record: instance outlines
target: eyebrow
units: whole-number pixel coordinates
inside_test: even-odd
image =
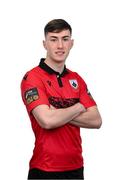
[[[65,35],[67,36],[63,36],[62,38],[69,38],[71,36]],[[59,37],[55,36],[50,36],[50,38],[56,38],[57,39]]]

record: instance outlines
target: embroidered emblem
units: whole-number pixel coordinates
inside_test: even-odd
[[[71,79],[73,80],[69,80],[71,86],[75,89],[79,88],[78,87],[78,83],[76,79]]]
[[[33,88],[28,90],[25,92],[25,99],[27,103],[28,104],[29,104],[34,101],[38,99],[39,97],[37,88]]]
[[[51,85],[51,81],[48,80],[47,82],[50,87]]]

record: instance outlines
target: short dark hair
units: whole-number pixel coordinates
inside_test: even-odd
[[[44,35],[46,36],[48,32],[54,32],[58,33],[62,31],[63,30],[69,30],[71,35],[72,33],[72,28],[71,27],[65,20],[61,19],[54,19],[50,21],[46,24],[46,25],[44,29]]]

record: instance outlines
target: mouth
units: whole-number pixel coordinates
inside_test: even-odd
[[[60,56],[65,54],[65,52],[63,51],[59,51],[55,52],[55,54],[60,55]]]

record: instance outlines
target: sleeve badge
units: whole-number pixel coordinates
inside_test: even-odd
[[[25,99],[27,103],[28,104],[29,104],[38,99],[39,97],[38,91],[37,88],[33,88],[28,90],[25,92]]]

